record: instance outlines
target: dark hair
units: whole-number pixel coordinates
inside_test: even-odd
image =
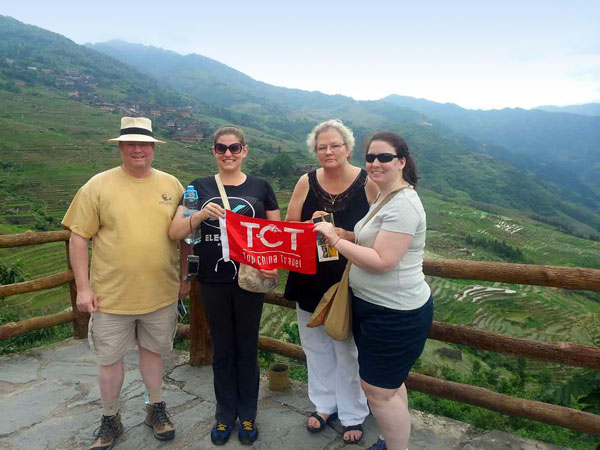
[[[224,135],[235,135],[242,145],[246,145],[244,132],[239,128],[232,125],[225,125],[218,128],[215,132],[213,136],[213,145],[215,145],[220,137]]]
[[[402,173],[403,175],[403,179],[413,186],[416,187],[419,176],[417,174],[416,165],[410,154],[408,146],[403,138],[394,132],[382,131],[383,132],[378,132],[371,136],[368,141],[366,147],[366,152],[368,152],[370,146],[373,141],[382,141],[387,143],[395,149],[396,153],[399,157],[405,158],[406,163]]]

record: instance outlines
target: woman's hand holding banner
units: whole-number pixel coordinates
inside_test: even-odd
[[[257,219],[227,211],[224,219],[220,217],[221,241],[224,261],[232,260],[261,269],[284,269],[309,274],[316,274],[316,234],[313,223],[273,221],[262,219]]]

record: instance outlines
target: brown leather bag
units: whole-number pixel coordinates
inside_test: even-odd
[[[352,262],[348,261],[340,281],[332,285],[325,293],[321,299],[306,327],[316,327],[324,324],[326,333],[333,339],[341,341],[346,339],[350,336],[351,330],[351,299],[349,285],[349,273]],[[380,209],[398,193],[407,188],[405,187],[398,190],[391,192],[371,213],[361,227],[366,225]]]

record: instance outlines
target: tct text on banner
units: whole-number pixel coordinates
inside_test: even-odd
[[[309,274],[316,274],[316,232],[313,232],[313,223],[305,223],[274,221],[254,218],[226,211],[226,217],[220,219],[221,241],[224,261],[232,260],[261,269],[284,269]]]

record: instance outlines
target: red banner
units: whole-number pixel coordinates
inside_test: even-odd
[[[228,262],[229,259],[261,269],[284,269],[309,274],[316,274],[316,239],[317,233],[313,231],[313,223],[306,223],[275,221],[253,218],[226,210],[226,219],[220,219],[221,239],[224,260]]]

